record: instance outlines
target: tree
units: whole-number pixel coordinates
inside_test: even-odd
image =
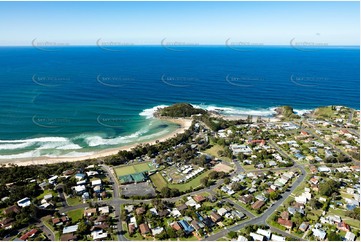
[[[310,205],[312,209],[319,209],[321,204],[320,205],[319,201],[314,198],[312,198],[309,203],[309,205]]]
[[[82,236],[84,236],[87,232],[89,229],[89,225],[87,223],[86,224],[84,220],[81,220],[78,225],[78,228],[77,233]]]
[[[333,192],[337,192],[338,190],[338,183],[332,180],[330,180],[328,181],[323,183],[319,185],[319,193],[324,196],[330,196]]]
[[[334,233],[336,232],[330,232],[327,237],[329,241],[342,241],[342,236],[339,236],[341,235]]]
[[[347,211],[345,215],[351,218],[355,219],[360,220],[360,210],[357,208],[355,208],[351,211]]]
[[[235,182],[235,184],[234,182],[231,186],[232,190],[236,191],[240,191],[242,188],[242,187],[240,183]]]
[[[166,231],[168,236],[170,237],[168,238],[176,238],[177,236],[176,232],[173,228],[169,227],[167,227]]]
[[[228,233],[228,237],[232,239],[234,239],[238,237],[237,232],[233,231],[231,231]]]
[[[230,177],[229,179],[228,177],[224,179],[224,183],[227,184],[229,184],[231,180],[230,181]]]

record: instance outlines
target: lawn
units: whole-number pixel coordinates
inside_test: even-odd
[[[52,194],[54,198],[57,194],[55,191],[51,190],[47,189],[49,190],[44,190],[42,194],[40,194],[37,198],[38,200],[42,200],[43,199],[45,195]]]
[[[146,163],[133,164],[135,165],[119,166],[114,168],[115,172],[119,178],[120,175],[121,176],[137,173],[142,172],[148,171],[154,169],[155,169],[152,164],[151,162],[144,162]]]
[[[208,149],[203,152],[206,153],[210,155],[218,158],[225,161],[230,162],[231,162],[231,159],[227,157],[221,156],[218,155],[218,151],[224,151],[224,148],[221,146],[217,144]]]
[[[336,209],[334,209],[330,208],[328,213],[326,214],[328,215],[332,214],[337,215],[341,217],[342,217],[343,221],[344,221],[348,224],[353,227],[359,228],[360,226],[360,221],[356,220],[346,216],[346,214],[345,216],[346,210]]]
[[[76,222],[82,218],[83,216],[84,209],[77,209],[75,210],[74,210],[67,212],[67,216],[72,219],[73,224],[75,222]]]
[[[70,206],[75,206],[79,204],[82,204],[82,198],[77,196],[73,196],[75,197],[69,197],[65,200],[67,200],[67,204]]]
[[[161,174],[162,173],[158,172],[154,174],[155,175],[150,176],[150,178],[154,185],[157,189],[158,190],[160,191],[162,188],[167,186],[168,184]]]
[[[207,176],[211,172],[210,170],[201,174],[195,178],[186,183],[178,184],[171,184],[167,183],[167,182],[160,173],[157,173],[151,176],[150,178],[157,189],[159,191],[164,187],[168,186],[170,188],[175,188],[182,192],[189,190],[191,187],[194,188],[195,188],[201,185],[201,179]]]

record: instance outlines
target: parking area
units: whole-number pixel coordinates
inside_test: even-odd
[[[156,195],[156,191],[155,190],[150,182],[141,182],[143,183],[138,183],[123,185],[121,187],[121,194],[126,197],[139,196],[149,197],[153,197]]]

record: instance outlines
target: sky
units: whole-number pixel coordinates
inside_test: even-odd
[[[222,45],[226,43],[241,43],[245,45],[289,45],[290,41],[309,42],[330,45],[359,45],[360,39],[360,2],[0,2],[0,46],[22,45],[29,46],[33,43],[40,45],[45,43],[56,45],[117,45],[158,45],[165,43],[169,45],[180,43],[184,45]]]

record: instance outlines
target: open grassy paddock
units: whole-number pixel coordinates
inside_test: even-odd
[[[208,170],[210,171],[206,171],[195,178],[186,183],[178,184],[172,184],[167,182],[159,172],[151,176],[150,177],[150,178],[152,181],[157,190],[159,191],[164,187],[175,188],[182,192],[188,190],[192,187],[193,188],[195,188],[201,185],[201,179],[207,176],[212,171]]]

